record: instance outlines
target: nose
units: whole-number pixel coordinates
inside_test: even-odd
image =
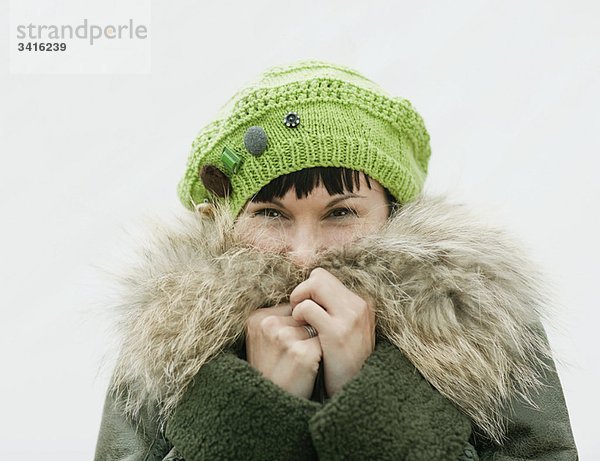
[[[301,266],[309,266],[311,262],[315,256],[315,252],[311,250],[298,250],[296,251],[291,251],[287,253],[289,257],[296,265]]]
[[[287,255],[294,263],[300,266],[307,266],[312,262],[316,255],[317,251],[321,245],[319,231],[313,228],[302,227],[298,229],[288,237],[287,248]]]

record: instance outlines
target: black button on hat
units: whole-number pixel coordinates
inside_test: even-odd
[[[267,144],[267,136],[263,128],[259,126],[253,126],[248,128],[244,136],[244,144],[246,148],[251,154],[255,156],[259,156],[266,150]]]
[[[287,127],[296,127],[300,122],[300,117],[297,113],[293,112],[289,112],[284,118],[283,120]]]

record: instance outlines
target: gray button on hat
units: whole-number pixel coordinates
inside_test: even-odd
[[[253,126],[248,128],[244,136],[244,144],[246,148],[251,154],[255,156],[259,156],[266,150],[267,144],[267,136],[263,128],[259,126]]]

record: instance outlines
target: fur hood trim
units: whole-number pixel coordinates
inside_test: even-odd
[[[485,225],[463,205],[449,203],[445,198],[425,195],[401,207],[380,231],[343,247],[321,253],[318,266],[330,271],[355,293],[371,299],[376,307],[377,331],[399,348],[433,386],[470,417],[478,430],[499,443],[505,431],[506,406],[517,397],[531,403],[530,396],[540,384],[545,359],[550,354],[539,319],[548,303],[540,274],[514,239],[502,230]],[[282,254],[264,253],[240,242],[233,231],[234,220],[226,209],[218,207],[211,218],[192,213],[177,216],[173,224],[155,220],[149,232],[149,239],[137,248],[139,259],[114,277],[121,284],[118,298],[119,324],[122,342],[110,389],[124,405],[123,410],[134,418],[148,403],[157,406],[160,420],[164,423],[203,363],[243,338],[246,319],[253,310],[287,301],[292,289],[307,277],[312,268],[298,268]]]

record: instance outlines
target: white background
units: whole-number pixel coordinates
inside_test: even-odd
[[[176,184],[183,173],[192,139],[239,87],[269,66],[306,58],[320,58],[356,68],[391,93],[410,99],[424,118],[431,136],[432,154],[426,192],[443,193],[487,212],[522,239],[532,257],[545,269],[556,293],[556,309],[548,332],[559,361],[559,370],[582,460],[600,459],[598,428],[600,370],[597,364],[599,252],[600,58],[600,8],[595,1],[319,1],[303,0],[199,2],[189,1],[152,2],[150,33],[152,41],[150,74],[126,75],[11,75],[8,70],[7,1],[0,3],[1,30],[0,67],[0,181],[1,229],[0,352],[1,376],[0,459],[86,460],[93,457],[105,391],[114,358],[111,319],[102,308],[108,290],[95,267],[118,260],[123,250],[123,237],[142,214],[167,216],[182,209],[176,194]]]

